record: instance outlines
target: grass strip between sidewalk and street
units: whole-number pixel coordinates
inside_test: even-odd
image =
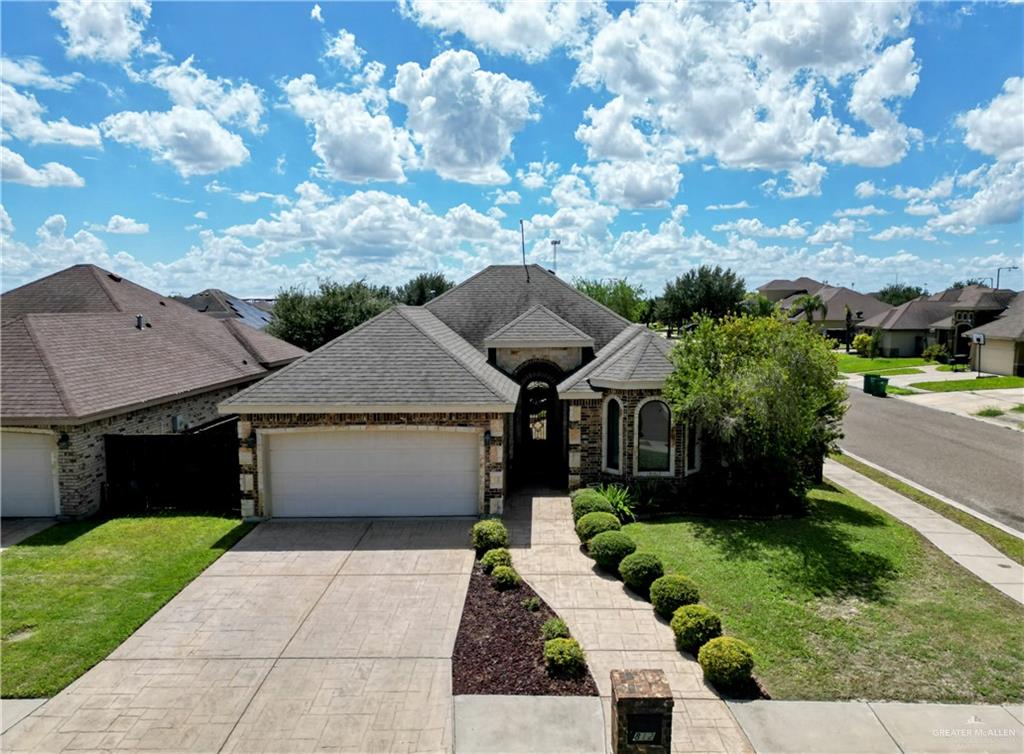
[[[1024,541],[1019,538],[981,520],[976,517],[870,466],[842,454],[834,454],[832,459],[870,479],[932,510],[977,534],[1002,553],[1019,564],[1024,565]]]
[[[1024,387],[1024,377],[1008,376],[984,377],[973,379],[911,383],[910,387],[916,388],[933,392],[949,392],[972,391],[1018,388]]]
[[[923,366],[929,364],[922,357],[890,357],[868,358],[853,354],[837,354],[839,371],[845,373],[856,373],[875,372]]]

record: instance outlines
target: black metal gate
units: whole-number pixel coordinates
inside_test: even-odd
[[[240,511],[238,462],[237,417],[231,417],[179,434],[157,435],[105,435],[105,444],[107,476],[104,510],[109,515],[129,515],[162,511],[205,512],[219,514],[236,514]]]

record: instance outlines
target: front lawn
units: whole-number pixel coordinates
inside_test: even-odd
[[[1017,388],[1024,387],[1024,377],[1010,376],[1002,376],[998,377],[986,377],[971,379],[912,383],[911,387],[917,388],[933,392],[951,392]]]
[[[928,364],[922,357],[909,357],[877,358],[871,359],[853,354],[838,354],[839,371],[846,373],[861,373],[921,366]]]
[[[810,515],[796,520],[740,521],[677,518],[634,523],[623,527],[642,551],[653,552],[664,561],[666,572],[684,573],[697,581],[702,601],[721,615],[724,632],[750,643],[756,655],[756,675],[773,699],[847,699],[999,703],[1024,700],[1024,608],[967,572],[898,521],[853,495],[826,486],[810,492]]]
[[[110,653],[154,613],[253,527],[236,519],[203,516],[156,516],[58,524],[6,550],[0,558],[0,599],[3,671],[0,692],[3,698],[46,697],[54,695]]]

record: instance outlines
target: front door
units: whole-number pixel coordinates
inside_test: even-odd
[[[517,418],[519,446],[516,460],[517,474],[525,482],[550,485],[563,485],[565,480],[564,436],[562,414],[562,404],[558,397],[554,383],[545,379],[535,377],[527,380],[522,387],[522,396]]]

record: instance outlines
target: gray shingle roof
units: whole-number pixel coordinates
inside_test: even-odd
[[[207,289],[188,297],[174,297],[179,301],[202,313],[221,319],[238,319],[248,326],[258,329],[264,329],[273,319],[272,313],[251,303],[218,289]]]
[[[809,295],[818,295],[826,307],[826,313],[823,318],[819,312],[815,316],[816,320],[845,321],[847,305],[856,318],[856,312],[861,312],[864,319],[870,318],[889,310],[891,306],[871,296],[845,287],[820,286],[809,291]],[[799,298],[805,294],[795,294],[782,300],[779,306],[785,311],[791,309]],[[796,309],[791,319],[795,320],[803,317],[802,310]]]
[[[875,316],[858,323],[858,327],[870,329],[877,328],[884,330],[928,330],[934,323],[951,315],[955,307],[952,302],[942,301],[932,301],[922,298],[918,298],[887,310]]]
[[[485,344],[488,348],[508,347],[506,348],[539,346],[562,347],[593,347],[594,339],[563,319],[543,305],[537,304],[484,339]]]
[[[993,321],[975,328],[966,332],[965,336],[978,333],[983,334],[988,338],[1020,341],[1024,341],[1024,292],[1016,294],[1015,298],[1010,303],[1007,309]]]
[[[596,396],[598,392],[589,387],[635,387],[660,388],[673,369],[670,357],[672,346],[671,342],[641,325],[632,325],[596,354],[596,358],[558,385],[559,397],[580,396]]]
[[[486,268],[459,285],[427,303],[426,308],[477,349],[483,351],[485,339],[535,305],[541,304],[573,326],[594,339],[595,348],[602,348],[631,323],[606,307],[588,297],[540,266],[530,264],[527,282],[527,271],[522,265],[494,265]]]
[[[810,291],[823,287],[823,283],[807,277],[801,277],[794,280],[784,279],[774,279],[758,287],[758,291],[774,290],[793,291],[797,291],[801,290]]]
[[[3,420],[10,424],[73,423],[224,386],[256,380],[268,373],[267,364],[280,365],[303,355],[304,351],[239,323],[219,321],[89,264],[70,268],[0,296],[5,319],[0,338],[0,381]],[[146,324],[141,330],[136,327],[136,314],[142,314]]]
[[[519,386],[488,364],[483,355],[425,308],[397,305],[348,332],[264,380],[221,403],[222,413],[327,412],[391,412],[512,411],[518,398]]]

